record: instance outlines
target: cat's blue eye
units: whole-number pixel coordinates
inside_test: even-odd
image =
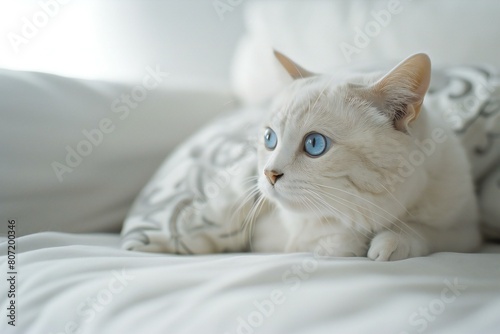
[[[310,133],[305,137],[304,148],[305,152],[312,157],[316,157],[320,156],[326,152],[328,148],[330,143],[330,139],[321,134],[317,133]]]
[[[277,145],[277,136],[275,132],[272,129],[268,128],[265,130],[264,137],[264,141],[265,147],[269,150],[274,150]]]

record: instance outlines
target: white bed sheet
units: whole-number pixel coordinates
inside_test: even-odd
[[[94,333],[308,333],[500,333],[500,245],[487,244],[479,254],[439,253],[428,257],[385,263],[372,262],[364,258],[340,258],[318,259],[309,254],[221,254],[206,256],[185,256],[129,252],[119,250],[119,235],[89,234],[40,233],[17,238],[17,263],[18,273],[16,327],[8,326],[6,316],[2,314],[0,333]],[[6,245],[4,237],[0,244],[1,268],[6,268]],[[6,280],[2,279],[1,312],[6,313]]]

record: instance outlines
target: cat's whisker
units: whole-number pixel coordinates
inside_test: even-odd
[[[361,204],[356,203],[331,193],[324,191],[320,189],[316,189],[324,196],[346,207],[347,208],[352,210],[371,221],[375,224],[385,226],[385,225],[380,223],[378,220],[374,219],[373,214],[377,215],[380,218],[390,223],[393,221],[366,206],[361,206]],[[351,204],[356,206],[361,207],[366,211],[372,215],[370,217],[355,208],[351,207],[346,204]]]
[[[327,222],[326,216],[322,215],[322,217],[321,218],[319,214],[316,214],[317,217],[321,227],[324,229],[326,228]],[[311,198],[305,197],[306,200],[316,207],[317,211],[319,212],[323,211],[316,205],[315,205]],[[332,211],[336,214],[341,214],[339,211],[334,208],[327,208],[327,210]],[[311,194],[316,200],[320,200],[320,198],[315,194]],[[309,209],[314,212],[314,210],[308,206]]]
[[[317,219],[318,224],[319,222],[319,227],[323,229],[325,233],[325,235],[329,235],[330,233],[331,232],[327,230],[327,222],[326,218],[321,212],[321,208],[316,205],[311,199],[307,197],[303,197],[302,199],[301,197],[301,201],[304,205],[307,208],[316,215]]]
[[[258,176],[257,175],[254,175],[250,176],[242,178],[242,179],[246,181],[247,180],[257,180],[258,178]]]
[[[255,185],[257,185],[257,181],[258,177],[257,176],[253,176],[255,177],[244,178],[242,182],[240,183],[243,185],[245,185],[249,183],[255,183]]]
[[[260,200],[258,200],[253,203],[251,208],[247,213],[245,217],[242,222],[242,228],[245,234],[249,236],[248,234],[249,230],[250,221],[253,219],[253,215],[252,214],[254,209],[259,201]]]
[[[377,181],[383,189],[387,191],[386,192],[390,194],[390,195],[399,206],[404,210],[405,210],[405,213],[409,215],[407,216],[413,216],[401,202],[394,196],[392,192],[387,189],[380,181]]]
[[[317,193],[312,190],[309,190],[310,194],[320,201],[326,209],[329,209],[335,213],[342,215],[347,218],[352,218],[347,214],[341,211],[340,209],[336,208],[329,203]],[[364,226],[359,226],[363,229],[367,231],[368,235],[364,235],[367,237],[373,232],[368,228]],[[361,212],[358,211],[356,212],[364,216]],[[352,228],[352,225],[347,225],[351,228]],[[351,210],[357,211],[356,210],[351,208]]]
[[[319,227],[324,231],[324,236],[328,235],[332,232],[327,230],[327,222],[326,218],[321,212],[321,208],[316,205],[311,198],[307,197],[302,197],[302,202],[306,208],[315,214],[317,218],[317,222]]]
[[[241,202],[241,203],[236,210],[237,211],[241,210],[241,209],[246,203],[249,200],[253,197],[260,192],[258,185],[253,185],[243,192],[238,198],[240,198],[244,197],[244,198]],[[236,203],[240,201],[236,201]]]
[[[342,192],[355,197],[377,208],[383,212],[387,214],[396,221],[403,225],[398,227],[402,229],[400,230],[408,229],[407,233],[411,234],[412,233],[419,238],[423,238],[417,231],[412,228],[406,223],[394,215],[378,205],[371,201],[358,195],[349,192],[343,189],[338,188],[319,184],[314,184],[317,186],[326,188]],[[380,217],[391,223],[392,221],[388,218],[381,215],[377,213],[376,214]],[[325,191],[321,191],[328,195],[334,195]],[[390,227],[385,227],[391,230]]]
[[[387,218],[378,214],[372,210],[366,207],[363,208],[371,215],[371,217],[367,216],[367,215],[360,211],[350,207],[344,203],[337,201],[340,200],[352,204],[359,206],[359,204],[351,202],[347,200],[337,196],[324,192],[320,192],[325,196],[330,199],[336,201],[336,202],[349,208],[370,221],[371,221],[376,225],[381,225],[382,227],[395,233],[401,233],[401,229],[397,231],[393,229],[391,225],[386,225],[382,224],[373,217],[374,212],[381,218],[385,220],[390,223],[392,221]],[[340,213],[353,222],[353,224],[367,231],[368,234],[364,234],[365,237],[369,238],[373,235],[373,231],[367,227],[362,224],[356,224],[354,216],[349,216],[344,213]],[[360,233],[362,233],[360,230],[354,230]],[[405,231],[402,231],[408,235],[410,234]],[[336,196],[332,197],[331,196]]]
[[[260,191],[257,184],[253,186],[248,188],[240,197],[246,196],[244,198],[236,209],[234,208],[234,204],[233,206],[230,210],[232,213],[230,217],[230,221],[231,221],[236,218],[237,215],[239,214],[243,207],[247,205],[249,201],[253,199],[255,204],[256,200],[255,197],[260,194]],[[236,201],[236,203],[238,202],[240,201]]]
[[[334,201],[346,207],[347,208],[352,210],[364,217],[374,222],[374,223],[378,223],[377,222],[373,217],[374,213],[378,215],[379,217],[384,219],[389,222],[392,221],[387,218],[382,216],[382,215],[376,213],[376,212],[365,206],[363,209],[369,212],[372,216],[370,217],[354,207],[352,207],[346,204],[351,204],[358,207],[362,207],[360,204],[353,202],[341,197],[321,190],[322,189],[317,189],[321,194]]]
[[[259,195],[257,199],[255,199],[254,204],[253,202],[252,206],[247,213],[244,220],[243,221],[243,226],[247,227],[246,226],[251,223],[251,221],[255,218],[254,214],[257,206],[261,201],[262,200],[262,196]]]
[[[309,208],[317,217],[319,222],[321,223],[323,222],[325,217],[320,215],[321,211],[319,207],[309,198],[307,197],[303,197],[302,199],[307,208]],[[311,206],[307,205],[308,202]],[[313,209],[316,208],[316,210]]]
[[[254,231],[254,227],[256,218],[260,212],[262,208],[264,200],[264,196],[260,196],[256,203],[253,205],[252,210],[248,213],[250,213],[250,218],[249,220],[245,219],[243,226],[247,231],[247,236],[248,240],[249,248],[251,251],[253,249],[252,242]]]
[[[312,190],[310,189],[305,189],[306,191],[307,192],[320,202],[326,209],[331,211],[339,215],[342,215],[348,219],[352,218],[351,217],[345,213],[338,209],[334,207],[326,201],[318,194]],[[360,227],[364,230],[366,230],[367,234],[365,234],[360,230],[354,230],[352,226],[350,224],[346,225],[352,230],[357,231],[367,238],[370,238],[372,231],[366,227],[361,224]],[[362,213],[358,211],[361,215],[363,215]],[[353,209],[351,208],[351,210],[355,210]]]

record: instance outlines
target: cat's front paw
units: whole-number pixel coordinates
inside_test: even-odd
[[[373,238],[368,251],[368,258],[377,261],[395,261],[405,259],[412,257],[423,256],[429,253],[428,252],[425,242],[419,238],[397,233],[392,231],[383,231]]]
[[[332,235],[321,238],[314,248],[314,252],[319,256],[334,257],[362,257],[366,256],[367,252],[368,244],[367,240],[363,236],[355,237],[351,235],[345,234],[335,234],[337,235]]]

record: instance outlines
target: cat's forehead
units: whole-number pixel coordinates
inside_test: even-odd
[[[323,109],[331,107],[342,94],[342,85],[346,83],[333,79],[333,77],[325,78],[312,77],[295,81],[275,98],[272,105],[272,114],[271,123],[277,126],[283,125],[287,122],[301,123],[307,117],[309,112],[314,111],[320,111]]]
[[[312,131],[323,131],[327,133],[333,132],[332,125],[335,125],[335,131],[347,131],[359,123],[361,118],[366,118],[371,103],[359,88],[369,86],[379,78],[381,74],[373,73],[360,75],[355,73],[347,76],[318,76],[296,80],[274,99],[267,124],[282,133],[287,132],[296,134]]]
[[[274,117],[278,119],[293,116],[298,116],[305,108],[309,109],[319,107],[332,102],[340,102],[344,99],[351,98],[353,94],[353,87],[367,86],[372,84],[382,76],[381,72],[362,73],[350,72],[333,75],[322,75],[296,80],[293,82],[275,98],[271,108],[277,115]]]

